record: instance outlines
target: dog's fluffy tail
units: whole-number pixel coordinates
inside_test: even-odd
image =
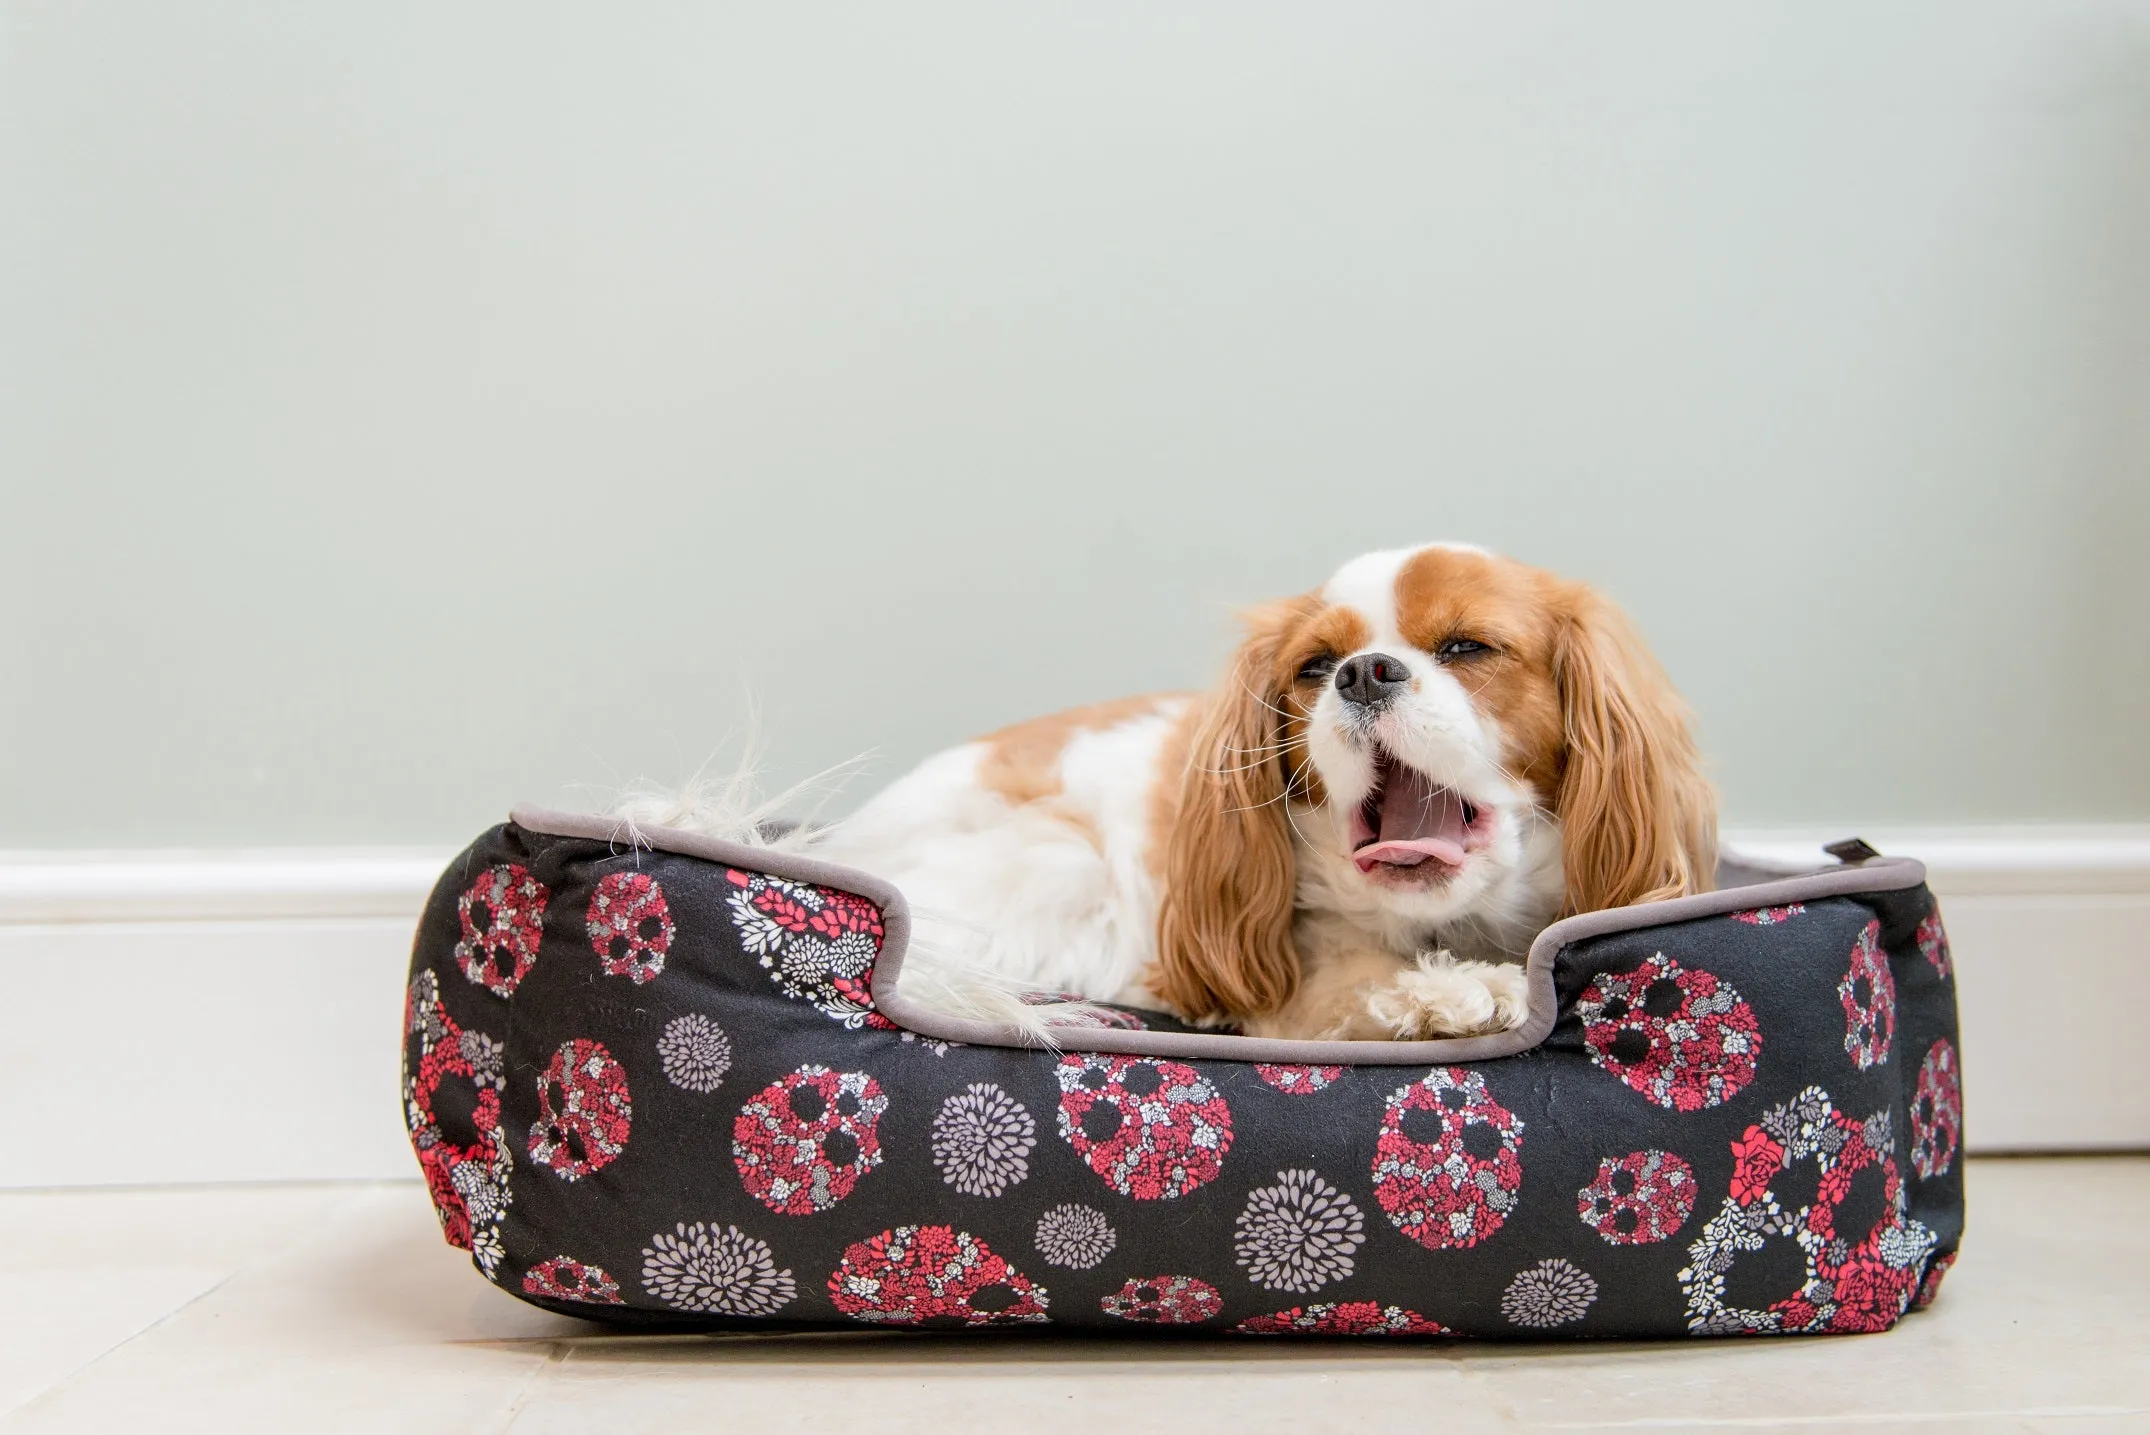
[[[870,757],[864,754],[818,772],[770,796],[762,795],[761,770],[755,748],[750,742],[737,765],[720,777],[703,770],[675,789],[641,784],[618,795],[606,814],[623,820],[632,839],[648,829],[682,830],[776,851],[805,851],[818,835],[812,819]],[[792,815],[804,804],[804,816]]]
[[[775,852],[814,853],[836,824],[816,825],[814,816],[868,760],[866,755],[830,767],[769,797],[762,795],[759,766],[751,746],[740,762],[721,778],[703,771],[675,790],[643,784],[620,794],[607,813],[625,822],[631,840],[644,841],[651,830],[666,829],[693,832]],[[1021,1041],[1057,1050],[1056,1029],[1099,1024],[1102,1013],[1085,1002],[1038,1002],[1028,987],[993,967],[990,935],[952,915],[912,906],[912,932],[898,979],[904,998],[936,1013],[1012,1028]]]

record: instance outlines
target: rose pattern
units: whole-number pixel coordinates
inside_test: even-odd
[[[1886,1112],[1859,1121],[1837,1109],[1825,1090],[1810,1086],[1793,1100],[1770,1109],[1733,1144],[1735,1171],[1724,1204],[1689,1248],[1689,1264],[1678,1273],[1695,1333],[1855,1333],[1888,1328],[1909,1306],[1937,1237],[1909,1215]],[[1804,1281],[1765,1306],[1742,1306],[1729,1299],[1729,1278],[1740,1259],[1791,1241],[1804,1268]],[[1860,1177],[1865,1173],[1874,1211],[1867,1230],[1840,1228]],[[1812,1195],[1796,1178],[1811,1165]]]

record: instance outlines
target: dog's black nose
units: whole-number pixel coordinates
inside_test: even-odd
[[[1347,659],[1338,666],[1334,675],[1334,686],[1346,700],[1368,706],[1380,705],[1409,683],[1410,671],[1399,659],[1381,653],[1368,653]]]

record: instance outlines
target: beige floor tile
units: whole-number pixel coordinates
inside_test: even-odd
[[[1328,1347],[1251,1347],[1245,1343],[1076,1340],[1020,1335],[991,1341],[888,1337],[867,1341],[578,1342],[530,1393],[509,1429],[515,1435],[567,1435],[617,1421],[638,1432],[707,1431],[712,1411],[723,1410],[730,1428],[767,1432],[926,1432],[1018,1430],[1030,1435],[1166,1430],[1192,1435],[1214,1430],[1242,1435],[1375,1428],[1390,1425],[1464,1435],[1513,1429],[1455,1362],[1421,1348],[1358,1352]]]
[[[1368,1429],[1682,1431],[2095,1435],[2150,1430],[2149,1159],[1974,1163],[1971,1240],[1937,1307],[1887,1335],[1852,1339],[1641,1345],[1378,1345],[1126,1341],[1025,1335],[948,1340],[875,1331],[807,1337],[632,1337],[538,1312],[488,1287],[441,1241],[419,1186],[51,1195],[42,1207],[0,1197],[0,1378],[10,1346],[51,1348],[22,1369],[78,1368],[1,1423],[10,1431],[477,1431],[540,1435],[575,1430],[1022,1431],[1324,1432]],[[40,1328],[49,1311],[71,1311],[103,1333],[74,1346]]]
[[[2080,1435],[2104,1435],[2104,1431],[2087,1430],[2072,1418],[2050,1426],[2024,1416],[1939,1414],[1920,1418],[1816,1418],[1788,1422],[1712,1420],[1691,1424],[1596,1425],[1576,1428],[1610,1435],[1630,1432],[1645,1435],[1660,1431],[1675,1435],[1681,1432],[1722,1432],[1726,1435],[2042,1435],[2047,1430],[2076,1432]],[[2139,1423],[2118,1427],[2133,1435],[2143,1435],[2144,1426]]]
[[[0,1274],[0,1309],[35,1313],[35,1319],[10,1320],[8,1339],[0,1345],[0,1415],[13,1410],[211,1288],[230,1273],[219,1268],[178,1268],[123,1275],[105,1272],[51,1272],[26,1275]]]
[[[14,1409],[223,1281],[245,1263],[281,1245],[321,1211],[346,1198],[336,1187],[313,1186],[18,1192],[0,1192],[0,1312],[5,1312],[6,1340],[0,1340],[0,1415]]]
[[[556,1355],[550,1337],[589,1329],[523,1305],[479,1281],[464,1256],[443,1246],[421,1189],[414,1184],[348,1189],[299,1235],[13,1414],[6,1430],[102,1432],[134,1428],[179,1432],[465,1431],[495,1428],[510,1415],[517,1397]]]

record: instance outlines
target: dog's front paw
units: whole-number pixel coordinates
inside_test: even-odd
[[[1445,954],[1424,955],[1385,985],[1368,994],[1366,1007],[1369,1016],[1396,1039],[1410,1040],[1497,1034],[1519,1027],[1529,1015],[1528,981],[1524,968],[1511,964],[1453,960]]]

